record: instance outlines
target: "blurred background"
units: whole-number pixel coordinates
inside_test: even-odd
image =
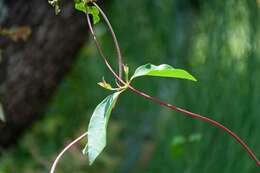
[[[104,7],[117,34],[122,50],[125,62],[129,65],[131,74],[140,65],[150,62],[157,65],[166,63],[178,68],[186,69],[197,78],[198,83],[182,80],[151,78],[139,79],[132,84],[136,87],[163,100],[202,115],[209,117],[222,123],[238,134],[252,149],[259,158],[260,156],[260,39],[260,0],[230,0],[224,1],[214,0],[210,1],[202,0],[146,0],[138,1],[122,0],[118,1],[113,0],[106,3]],[[88,160],[81,152],[87,140],[85,140],[65,154],[57,169],[56,173],[144,173],[220,173],[258,173],[259,169],[245,151],[228,135],[223,131],[204,122],[186,117],[181,114],[156,105],[130,92],[126,92],[122,96],[111,116],[108,129],[108,145],[92,167],[88,167]],[[0,159],[0,173],[48,173],[52,161],[65,145],[87,130],[89,119],[96,105],[110,93],[97,86],[97,82],[104,78],[113,84],[114,80],[104,65],[91,38],[84,35],[78,35],[74,37],[85,37],[85,43],[77,54],[70,70],[66,75],[49,101],[41,119],[32,125],[18,141],[15,145],[2,152]],[[105,25],[100,23],[95,28],[105,50],[112,63],[116,68],[115,52],[110,36]],[[76,20],[85,20],[83,15]],[[86,34],[88,29],[85,25]]]

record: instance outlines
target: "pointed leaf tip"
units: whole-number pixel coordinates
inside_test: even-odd
[[[111,95],[110,95],[103,100],[95,109],[90,120],[90,122],[88,128],[88,143],[86,147],[84,148],[83,153],[88,155],[88,157],[90,165],[94,164],[93,163],[103,150],[105,148],[106,144],[106,131],[109,118],[112,111],[121,92],[117,92]]]

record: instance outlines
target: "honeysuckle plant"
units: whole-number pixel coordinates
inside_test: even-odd
[[[87,138],[87,144],[83,150],[83,154],[87,155],[91,166],[106,146],[107,134],[107,128],[110,116],[112,111],[115,107],[118,99],[127,89],[138,95],[159,105],[181,113],[187,116],[205,121],[223,130],[236,140],[247,152],[256,163],[259,168],[260,162],[251,150],[242,139],[229,129],[217,122],[209,118],[191,112],[160,100],[145,93],[135,88],[131,85],[132,81],[142,77],[158,77],[182,79],[196,82],[197,80],[194,76],[185,70],[181,69],[175,68],[168,64],[156,65],[148,63],[137,68],[131,77],[129,73],[129,67],[123,63],[121,51],[118,41],[109,20],[104,12],[98,5],[95,0],[75,0],[75,7],[76,10],[85,14],[87,19],[88,26],[94,41],[102,59],[103,59],[105,65],[114,77],[116,81],[114,85],[107,83],[104,78],[97,84],[107,90],[109,90],[113,93],[108,96],[100,103],[96,107],[92,115],[86,132],[66,146],[56,158],[52,165],[50,173],[54,173],[56,166],[60,159],[67,150],[84,138]],[[97,38],[92,23],[95,24],[99,23],[102,16],[113,38],[114,45],[117,52],[118,64],[118,72],[115,71],[109,63]],[[59,0],[49,0],[50,4],[55,7],[56,14],[60,13]]]

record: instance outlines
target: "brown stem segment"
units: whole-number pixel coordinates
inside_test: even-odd
[[[133,87],[134,86],[128,85],[129,89],[133,92],[153,102],[170,109],[182,113],[187,116],[205,121],[223,130],[234,138],[237,142],[241,144],[242,146],[256,163],[257,166],[260,166],[260,162],[251,150],[242,139],[237,136],[236,134],[226,127],[219,123],[209,118],[199,115],[178,107],[174,105],[169,104],[149,95],[140,91]],[[92,26],[89,15],[87,13],[87,19],[89,28],[93,37],[100,54],[109,70],[110,70],[114,77],[123,84],[127,84],[126,83],[113,69],[108,62],[106,57],[103,52],[102,48],[100,45]],[[117,40],[113,39],[115,44],[117,44]],[[98,7],[97,3],[95,5]],[[107,18],[105,20],[109,21]],[[111,25],[109,27],[113,28],[111,26]]]

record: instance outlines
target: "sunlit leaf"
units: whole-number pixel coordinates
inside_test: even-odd
[[[94,111],[90,120],[89,126],[88,129],[88,142],[87,146],[83,151],[84,154],[87,154],[89,159],[90,165],[93,164],[93,163],[100,153],[102,152],[106,145],[106,131],[109,118],[113,108],[115,106],[117,99],[119,96],[121,92],[117,92],[107,97],[98,105]]]
[[[88,6],[85,2],[81,1],[76,1],[75,4],[75,9],[84,13],[87,13],[92,15],[94,24],[96,24],[100,21],[99,12],[98,8],[94,6]]]
[[[109,83],[103,82],[99,82],[98,85],[108,90],[112,90],[113,89],[111,85]]]
[[[89,15],[90,13],[93,17],[93,21],[95,25],[96,24],[100,21],[99,12],[98,8],[94,6],[88,6],[88,7],[87,11]]]
[[[99,82],[98,85],[104,88],[109,90],[113,90],[112,86],[110,85],[112,84],[107,83],[104,78],[103,76],[102,82]]]
[[[85,3],[80,1],[76,2],[75,3],[75,9],[82,12],[87,13],[87,9]]]
[[[176,69],[169,65],[165,64],[164,64],[157,66],[149,63],[144,65],[143,65],[136,69],[136,70],[134,74],[131,79],[131,80],[138,77],[145,76],[153,76],[164,77],[177,78],[190,80],[195,81],[197,81],[197,79],[189,73],[187,71],[180,69]]]

